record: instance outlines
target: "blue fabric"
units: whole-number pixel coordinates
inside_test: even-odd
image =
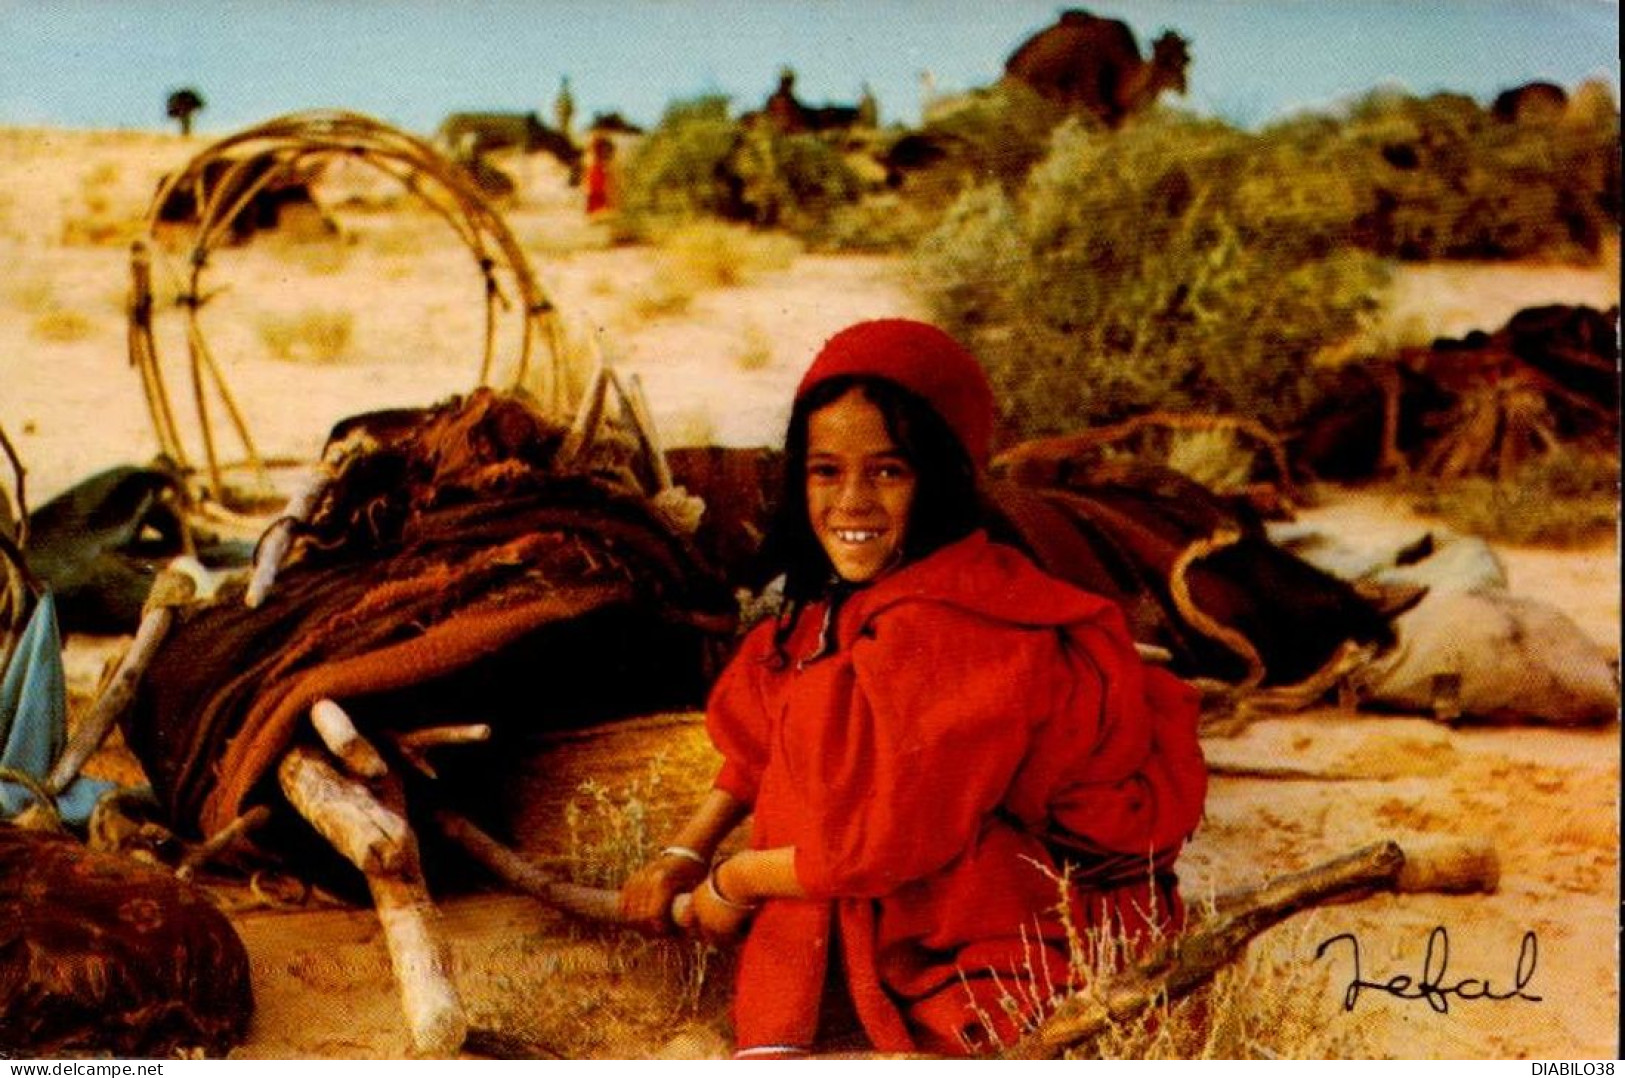
[[[67,695],[54,597],[48,592],[40,599],[15,647],[0,682],[0,765],[31,775],[43,783],[66,743]],[[117,784],[80,777],[57,798],[56,806],[63,820],[71,825],[85,825],[98,798]],[[10,818],[35,800],[24,787],[0,781],[0,816]]]

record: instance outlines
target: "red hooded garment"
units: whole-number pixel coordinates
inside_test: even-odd
[[[794,846],[796,873],[809,898],[767,900],[757,912],[741,954],[734,1015],[739,1050],[813,1046],[833,945],[842,948],[836,965],[870,1044],[879,1051],[959,1053],[1013,1036],[1050,995],[1071,983],[1061,896],[1046,838],[1077,851],[1087,878],[1070,896],[1070,915],[1083,930],[1110,918],[1132,937],[1169,924],[1181,914],[1167,868],[1201,816],[1207,778],[1196,735],[1198,703],[1194,691],[1165,671],[1141,663],[1116,606],[1044,574],[1019,553],[975,533],[852,593],[835,618],[832,646],[817,657],[826,607],[805,610],[780,661],[768,625],[758,626],[715,688],[710,704],[708,730],[725,761],[715,785],[754,807],[753,847]]]

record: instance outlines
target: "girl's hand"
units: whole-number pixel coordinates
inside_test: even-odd
[[[735,942],[743,936],[755,909],[753,905],[732,900],[719,891],[715,874],[723,867],[719,864],[688,897],[688,901],[679,903],[676,913],[679,927],[713,945],[721,945]]]
[[[669,934],[673,927],[671,912],[675,896],[695,889],[705,878],[706,866],[689,859],[669,854],[662,854],[635,872],[621,888],[619,903],[619,914],[629,926],[658,934]]]

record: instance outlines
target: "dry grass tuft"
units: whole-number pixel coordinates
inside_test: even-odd
[[[714,220],[699,219],[678,226],[660,237],[659,245],[667,256],[670,272],[687,280],[692,289],[738,287],[769,273],[788,268],[802,249],[797,241],[781,233],[760,232]]]
[[[1223,429],[1172,431],[1166,465],[1219,493],[1227,493],[1242,489],[1251,477],[1255,466],[1254,455],[1250,448],[1240,442],[1233,431]]]
[[[773,356],[773,338],[759,323],[751,322],[744,330],[744,339],[740,349],[734,356],[735,365],[742,371],[750,372],[763,370],[772,364]]]
[[[661,273],[633,293],[630,303],[631,312],[637,319],[644,320],[675,317],[686,313],[691,307],[697,291],[692,280],[670,273]]]
[[[88,338],[95,331],[91,319],[80,311],[71,308],[54,306],[37,313],[31,324],[31,332],[36,339],[55,344],[73,343]]]
[[[325,364],[339,362],[348,355],[353,335],[354,316],[345,310],[307,309],[289,314],[268,312],[259,316],[256,325],[260,339],[275,358],[286,361]]]
[[[340,237],[325,237],[320,240],[306,241],[295,239],[281,239],[266,246],[279,261],[295,267],[312,276],[331,277],[342,273],[350,264],[353,249]]]
[[[1616,532],[1619,509],[1619,461],[1613,456],[1562,448],[1529,462],[1502,480],[1474,477],[1426,483],[1416,494],[1414,508],[1421,513],[1438,516],[1459,531],[1499,542],[1560,548],[1589,545]]]

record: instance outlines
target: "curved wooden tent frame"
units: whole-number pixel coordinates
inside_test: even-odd
[[[359,161],[392,178],[444,220],[467,247],[485,284],[485,337],[476,386],[491,385],[501,310],[520,321],[518,354],[502,388],[523,386],[537,367],[536,394],[543,409],[567,420],[580,387],[571,385],[558,312],[541,287],[513,233],[465,171],[424,140],[363,115],[332,109],[289,114],[216,141],[160,185],[146,213],[144,235],[132,244],[128,343],[130,363],[139,373],[160,450],[187,476],[198,473],[183,445],[154,332],[153,267],[155,252],[178,284],[178,304],[186,320],[187,374],[205,457],[204,493],[218,504],[226,504],[226,488],[210,410],[211,388],[246,453],[246,463],[267,486],[266,463],[256,448],[247,423],[203,334],[198,314],[208,300],[203,281],[213,250],[230,240],[232,223],[272,183],[309,173],[333,158]],[[198,208],[198,223],[183,263],[176,265],[157,239],[161,210],[175,193],[190,190]],[[226,163],[211,191],[205,187],[207,169],[214,162]],[[538,344],[546,355],[537,361]]]

